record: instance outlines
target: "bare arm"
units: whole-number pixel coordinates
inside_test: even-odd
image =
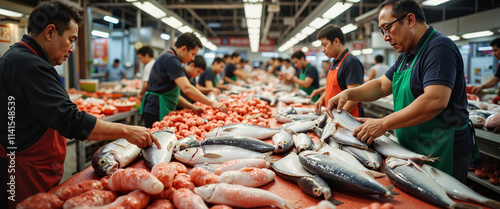
[[[473,93],[475,94],[479,93],[482,89],[494,87],[500,80],[500,78],[499,78],[495,76],[493,78],[486,83],[479,86],[474,87],[472,90]]]
[[[296,83],[300,86],[304,88],[309,88],[311,84],[312,84],[314,80],[311,78],[310,77],[306,77],[305,80],[301,80],[296,77],[294,77],[293,76],[292,81]]]
[[[205,83],[205,87],[202,86],[198,84],[196,84],[196,86],[202,93],[207,94],[212,91],[216,93],[220,93],[220,91],[216,88],[213,87],[213,85],[212,81],[206,81]]]
[[[144,81],[143,84],[143,85],[140,92],[138,93],[138,97],[141,101],[144,96],[147,89],[148,81]]]
[[[104,121],[98,119],[95,124],[94,128],[87,139],[93,141],[101,141],[105,140],[114,139],[125,138],[129,142],[136,145],[140,148],[144,148],[150,146],[154,143],[156,144],[158,148],[162,148],[158,140],[147,128],[139,126],[133,126],[117,123],[113,123]]]
[[[234,71],[234,74],[239,78],[243,80],[248,84],[249,84],[249,81],[246,79],[250,76],[242,70],[238,69]]]
[[[230,78],[226,76],[223,76],[223,80],[228,83],[236,85],[237,85],[239,84],[235,81],[234,81]]]
[[[197,88],[190,84],[187,78],[185,77],[180,77],[175,79],[174,80],[174,81],[180,88],[184,94],[185,94],[189,97],[194,100],[211,106],[214,108],[219,109],[224,112],[227,112],[227,108],[223,104],[216,102],[211,101],[210,99],[200,92]]]
[[[373,67],[370,71],[370,73],[368,79],[369,80],[371,80],[375,78],[376,74],[375,68],[374,70]]]
[[[359,102],[357,101],[353,101],[349,100],[351,101],[347,101],[343,108],[343,110],[347,111],[348,112],[352,111],[357,106]],[[347,89],[352,89],[357,87],[361,85],[362,84],[350,84],[352,85],[347,85]]]

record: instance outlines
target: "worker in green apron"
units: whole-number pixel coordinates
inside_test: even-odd
[[[223,59],[219,57],[215,58],[212,65],[206,70],[202,73],[200,74],[198,82],[196,86],[202,93],[207,94],[210,92],[213,92],[217,94],[221,92],[219,91],[223,89],[228,89],[230,88],[226,85],[220,84],[219,85],[218,80],[216,75],[220,73],[224,69],[225,63]]]
[[[355,129],[354,134],[357,138],[370,144],[375,138],[395,128],[399,144],[415,152],[434,157],[439,157],[440,161],[432,162],[426,162],[464,182],[467,178],[467,172],[470,161],[478,154],[472,131],[468,124],[467,98],[465,92],[465,81],[462,57],[457,47],[452,40],[427,25],[421,7],[414,1],[405,1],[395,0],[382,3],[379,15],[379,27],[385,41],[389,42],[400,54],[395,64],[387,72],[384,76],[366,83],[356,88],[346,90],[329,100],[327,110],[330,114],[332,109],[340,110],[347,100],[364,101],[373,101],[393,93],[394,113],[380,119],[361,118],[357,120],[365,124]]]
[[[231,55],[231,61],[228,63],[226,63],[226,67],[224,69],[224,74],[223,76],[224,84],[232,84],[237,85],[237,82],[238,78],[243,80],[245,83],[249,84],[249,83],[248,79],[252,77],[253,76],[249,74],[237,66],[240,64],[241,59],[241,55],[237,52],[233,52]]]
[[[206,67],[206,62],[203,56],[201,55],[196,55],[193,60],[189,62],[184,66],[184,70],[186,71],[187,78],[190,84],[194,86],[196,86],[196,77],[205,71]],[[183,98],[192,105],[195,101],[189,97],[181,91],[180,94],[181,97],[178,98]],[[186,105],[182,106],[179,103],[176,107],[176,110],[180,110],[184,109]],[[192,108],[188,107],[186,108],[190,109]],[[201,92],[201,89],[197,89],[200,90]]]
[[[299,86],[299,88],[305,92],[310,95],[315,89],[319,88],[319,74],[317,68],[311,64],[306,61],[305,57],[305,53],[301,51],[297,51],[293,53],[291,58],[296,68],[301,69],[298,78],[294,75],[288,74],[287,76],[287,80],[292,81]],[[317,95],[311,99],[314,102],[318,101],[319,95]]]
[[[180,95],[181,90],[186,95],[195,101],[201,102],[221,111],[226,112],[227,108],[224,104],[212,101],[203,94],[194,86],[190,84],[186,70],[181,65],[181,63],[187,63],[191,61],[202,47],[202,43],[194,33],[183,33],[177,39],[174,46],[161,54],[157,59],[151,71],[149,80],[147,90],[143,99],[140,112],[143,116],[146,127],[151,128],[153,123],[157,121],[161,121],[170,111],[174,110],[178,104],[183,107],[190,109],[197,113],[204,112],[204,109],[189,102]]]

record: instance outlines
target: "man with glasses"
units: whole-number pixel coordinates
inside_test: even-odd
[[[396,129],[398,140],[401,145],[418,153],[440,158],[439,161],[428,163],[464,182],[467,177],[467,170],[474,152],[474,142],[468,123],[467,99],[462,56],[454,42],[444,35],[435,31],[433,27],[427,25],[422,9],[414,0],[387,0],[379,6],[379,26],[386,41],[401,54],[395,64],[380,78],[369,81],[357,88],[349,89],[330,99],[327,113],[335,109],[340,110],[348,100],[361,101],[373,101],[392,93],[394,102],[394,113],[380,119],[364,118],[357,119],[364,123],[354,131],[354,135],[360,140],[371,144],[375,138],[380,136],[389,130]]]

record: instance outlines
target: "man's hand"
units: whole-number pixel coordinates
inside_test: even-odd
[[[324,100],[322,99],[318,99],[314,104],[314,108],[316,113],[319,114],[321,114],[321,107],[323,106],[324,102]]]
[[[138,99],[142,101],[142,100],[144,96],[144,94],[141,94],[140,92],[138,93],[137,94]]]
[[[147,147],[152,146],[153,143],[156,144],[159,149],[161,149],[161,146],[158,140],[147,128],[139,126],[131,126],[127,125],[124,127],[128,130],[126,130],[127,134],[125,138],[128,142],[133,144],[140,148],[144,148]]]
[[[212,92],[217,95],[220,94],[220,90],[216,88],[212,88],[214,89],[211,89],[211,93]]]
[[[472,92],[473,94],[477,94],[484,88],[481,86],[482,85],[473,87]]]
[[[336,111],[341,112],[342,109],[348,100],[348,95],[346,92],[348,91],[343,91],[340,93],[328,100],[327,110],[326,111],[329,116],[333,118],[333,116],[332,111]]]
[[[357,137],[360,141],[365,142],[369,145],[373,142],[374,139],[382,135],[387,131],[389,131],[383,128],[383,117],[382,119],[360,118],[356,118],[359,122],[364,123],[353,131],[353,136]]]
[[[193,105],[193,107],[191,109],[192,111],[199,115],[203,113],[205,113],[205,111],[202,107]]]
[[[217,102],[213,102],[211,106],[215,109],[218,109],[223,112],[227,113],[227,108],[224,104]]]
[[[321,94],[324,90],[320,88],[321,89],[317,89],[313,90],[313,91],[310,96],[311,100],[314,96]]]

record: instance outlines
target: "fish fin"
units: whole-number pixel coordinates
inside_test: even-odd
[[[294,131],[290,129],[282,129],[285,131],[293,135],[296,135],[299,134]]]
[[[212,158],[218,158],[222,157],[222,155],[213,153],[207,153],[203,155],[203,157]]]
[[[174,146],[174,143],[172,141],[168,144],[167,149],[167,150],[171,150]]]
[[[300,205],[295,202],[296,201],[285,200],[285,204],[283,208],[288,209],[295,209],[300,208]]]
[[[265,160],[271,163],[277,162],[276,161],[272,155],[273,152],[272,151],[270,152],[264,153],[265,156],[264,159]]]
[[[400,193],[396,191],[393,190],[394,186],[393,185],[389,185],[384,187],[389,191],[390,191],[390,195],[386,195],[383,197],[389,197],[393,198],[395,195],[399,195]]]
[[[337,206],[338,205],[343,204],[343,202],[335,199],[332,197],[329,199],[328,200],[328,201]]]
[[[377,178],[369,171],[371,170],[364,170],[366,171],[362,171],[373,179]]]
[[[492,208],[499,209],[500,209],[500,202],[495,200],[489,199],[486,200],[482,202],[482,203],[487,206]]]
[[[439,157],[431,157],[433,153],[429,154],[428,156],[424,156],[422,160],[425,161],[435,162],[436,160],[441,161]]]
[[[480,209],[483,207],[472,205],[461,203],[455,203],[457,202],[450,204],[450,208],[455,209]]]
[[[236,127],[230,127],[225,129],[224,128],[223,132],[229,132],[233,131],[237,129]]]
[[[367,170],[364,172],[375,178],[383,177],[387,176],[385,174],[377,171],[371,170]]]

